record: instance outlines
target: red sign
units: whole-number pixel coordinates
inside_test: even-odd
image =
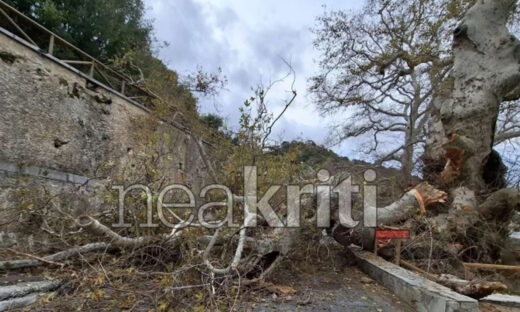
[[[375,234],[377,239],[409,239],[410,235],[409,230],[376,230],[376,234]]]

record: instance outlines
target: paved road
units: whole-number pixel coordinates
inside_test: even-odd
[[[332,312],[355,311],[366,312],[370,311],[379,312],[390,312],[397,311],[410,312],[414,311],[410,306],[402,302],[394,295],[387,290],[370,279],[355,266],[349,266],[337,271],[326,269],[320,272],[308,273],[300,273],[295,280],[285,279],[296,292],[290,295],[267,293],[256,302],[247,304],[246,310],[258,312],[271,311],[328,311]]]

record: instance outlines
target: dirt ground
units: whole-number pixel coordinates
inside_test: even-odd
[[[88,263],[79,261],[70,269],[58,269],[44,268],[23,272],[4,274],[0,272],[0,286],[12,284],[22,281],[39,280],[52,277],[65,281],[65,286],[53,296],[44,296],[37,304],[19,311],[141,311],[145,312],[190,311],[249,311],[253,312],[276,311],[360,311],[388,312],[393,311],[413,312],[413,308],[400,300],[385,288],[376,283],[358,269],[342,250],[338,249],[310,251],[314,256],[310,257],[309,252],[302,254],[294,254],[285,259],[281,264],[264,283],[245,286],[234,284],[226,285],[216,280],[209,288],[204,280],[200,280],[200,274],[188,285],[186,279],[181,282],[172,278],[170,273],[145,271],[134,266],[122,267],[120,263],[110,264],[118,258],[89,259]],[[520,310],[481,303],[481,312],[511,312]]]

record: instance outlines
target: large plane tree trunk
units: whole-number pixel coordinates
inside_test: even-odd
[[[437,242],[442,254],[450,253],[457,257],[488,261],[498,260],[508,234],[507,227],[515,209],[520,209],[520,196],[518,190],[504,189],[504,167],[497,153],[492,150],[499,107],[503,101],[520,98],[520,43],[508,30],[506,26],[516,8],[516,0],[477,0],[454,31],[453,53],[454,63],[452,75],[438,87],[434,97],[434,108],[426,142],[424,178],[436,189],[425,192],[418,187],[410,195],[408,201],[396,201],[397,206],[408,220],[386,223],[378,218],[378,226],[398,226],[410,228],[417,238],[414,242],[417,256],[424,255],[431,258],[433,242]],[[347,231],[347,243],[360,234],[365,247],[372,248],[374,239],[373,231]],[[447,200],[448,209],[425,211],[426,206]],[[419,210],[408,209],[411,203],[420,208],[424,219],[416,219]],[[426,230],[430,229],[428,235],[418,235]],[[428,241],[420,242],[421,237],[428,237]]]
[[[464,19],[454,31],[454,66],[452,76],[442,86],[436,95],[432,122],[426,147],[425,160],[427,169],[425,177],[436,183],[443,183],[448,189],[457,186],[464,186],[474,191],[477,196],[487,193],[492,189],[503,186],[503,176],[505,172],[497,154],[492,152],[495,129],[500,103],[507,99],[518,98],[520,87],[520,42],[508,31],[506,24],[515,9],[516,1],[512,0],[479,0],[467,13]]]
[[[517,191],[504,189],[504,176],[506,171],[497,152],[492,150],[495,130],[500,104],[506,100],[517,99],[520,95],[520,42],[507,30],[507,24],[516,8],[516,0],[478,0],[469,11],[454,32],[453,48],[454,64],[452,76],[440,86],[435,95],[433,117],[430,125],[425,154],[425,179],[444,190],[450,195],[450,210],[447,215],[437,216],[434,221],[445,225],[438,227],[455,233],[462,240],[475,233],[481,233],[472,239],[486,240],[485,229],[490,229],[489,222],[499,225],[494,229],[504,228],[508,223],[512,215],[512,211],[519,208],[520,197]],[[492,244],[499,245],[503,242],[493,241]]]

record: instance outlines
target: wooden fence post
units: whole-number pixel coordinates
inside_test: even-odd
[[[95,62],[92,62],[89,73],[89,75],[92,79],[94,76],[95,66]]]
[[[50,38],[48,50],[48,53],[51,55],[53,55],[55,39],[54,35],[51,35]]]

